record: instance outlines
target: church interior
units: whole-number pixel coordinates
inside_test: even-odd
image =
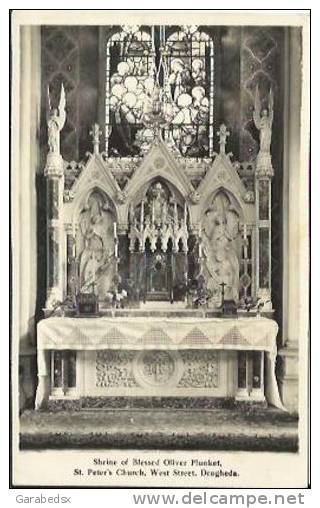
[[[183,410],[199,416],[204,411],[231,408],[236,417],[243,411],[277,412],[279,422],[298,412],[299,318],[298,256],[291,256],[296,242],[295,227],[300,215],[295,204],[299,186],[301,76],[301,32],[300,27],[262,26],[140,25],[45,25],[20,27],[20,166],[15,177],[20,190],[19,269],[19,381],[20,411],[33,419],[52,411],[55,419],[60,412],[83,415],[86,410],[134,411],[165,412]]]

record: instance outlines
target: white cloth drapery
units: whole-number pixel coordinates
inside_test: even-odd
[[[267,356],[266,369],[266,383],[265,392],[267,400],[270,404],[283,409],[278,389],[275,373],[275,362],[277,351],[276,340],[278,325],[274,320],[260,317],[235,319],[231,318],[182,318],[124,317],[110,318],[106,317],[84,318],[67,318],[53,317],[41,321],[38,325],[38,371],[39,381],[36,400],[36,407],[42,407],[48,398],[49,350],[96,350],[111,349],[134,350],[159,349],[172,350],[195,349],[246,350],[265,351]]]

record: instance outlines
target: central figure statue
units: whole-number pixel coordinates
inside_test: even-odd
[[[229,198],[221,191],[215,198],[211,208],[206,212],[203,227],[203,234],[202,238],[204,257],[205,257],[204,272],[208,289],[212,291],[212,305],[218,308],[222,302],[222,284],[224,284],[224,299],[237,301],[239,297],[239,259],[237,241],[239,234],[239,217],[237,212],[230,202]]]

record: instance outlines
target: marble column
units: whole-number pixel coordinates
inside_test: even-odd
[[[14,141],[13,153],[17,147],[17,152],[20,156],[19,167],[15,168],[13,176],[16,196],[19,196],[19,203],[15,204],[18,214],[15,213],[13,219],[18,221],[16,234],[19,238],[19,261],[19,269],[14,273],[19,273],[19,284],[21,289],[18,294],[20,299],[19,306],[19,312],[20,336],[21,340],[28,343],[33,341],[34,333],[34,320],[37,286],[37,273],[36,260],[37,256],[36,243],[36,189],[35,182],[36,174],[39,163],[39,147],[38,140],[40,121],[40,47],[40,27],[23,26],[20,30],[20,73],[19,92],[20,102],[19,113],[20,133]]]
[[[77,279],[78,279],[76,271],[75,245],[76,241],[75,234],[75,229],[71,223],[65,224],[66,263],[66,278],[67,296],[72,297],[75,304],[77,285]]]
[[[305,200],[304,196],[308,196],[308,187],[306,175],[309,169],[302,164],[301,155],[300,122],[301,118],[301,34],[299,28],[291,27],[286,29],[284,64],[284,71],[286,83],[285,89],[284,114],[283,214],[284,221],[283,228],[283,323],[282,336],[283,346],[279,352],[282,362],[282,367],[279,382],[283,402],[286,408],[291,411],[298,411],[298,391],[299,339],[307,340],[307,328],[302,329],[308,310],[304,306],[308,299],[306,287],[302,295],[301,280],[308,281],[308,271],[307,262],[308,258],[307,239],[308,232],[307,224],[303,223],[303,216],[306,211],[301,204]]]
[[[256,260],[257,266],[255,283],[256,283],[256,295],[265,302],[263,310],[272,310],[271,293],[271,181],[273,173],[272,165],[268,171],[260,170],[257,165],[255,183],[256,193],[256,236],[255,240],[256,250]]]
[[[20,410],[22,410],[28,400],[32,398],[35,392],[35,315],[37,291],[37,245],[36,230],[37,226],[36,215],[36,174],[39,167],[39,141],[41,86],[40,82],[41,70],[41,58],[40,27],[34,26],[22,26],[13,28],[13,36],[17,43],[16,50],[13,55],[12,72],[12,90],[13,94],[12,109],[12,115],[15,121],[12,134],[12,250],[12,258],[14,278],[13,283],[14,287],[12,312],[13,334],[13,389],[16,394],[15,383],[19,381]],[[18,368],[18,353],[19,355],[19,374],[14,370]]]
[[[62,301],[64,296],[63,291],[63,275],[62,264],[63,266],[62,237],[63,232],[60,213],[63,205],[63,191],[64,185],[63,162],[62,157],[59,155],[48,153],[47,162],[45,170],[45,175],[47,179],[47,290],[46,309],[52,310],[58,301]]]

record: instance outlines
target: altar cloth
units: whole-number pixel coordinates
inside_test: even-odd
[[[74,318],[52,317],[40,321],[37,328],[38,370],[39,381],[36,400],[36,407],[41,407],[48,391],[44,385],[45,377],[48,385],[49,367],[49,362],[46,351],[53,350],[103,350],[107,349],[128,350],[150,350],[154,349],[171,350],[201,349],[266,351],[266,380],[265,393],[267,401],[276,407],[283,408],[279,394],[275,373],[275,361],[277,352],[276,339],[278,328],[277,323],[271,319],[260,317],[234,319],[230,318],[180,318],[120,317],[94,317]]]

